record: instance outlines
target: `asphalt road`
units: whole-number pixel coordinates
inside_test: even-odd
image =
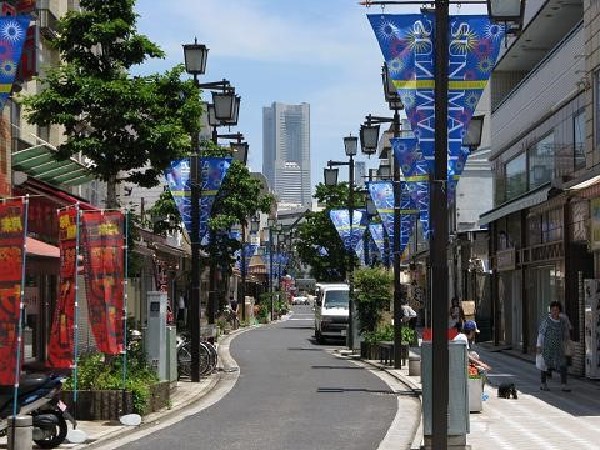
[[[377,449],[396,413],[397,401],[387,385],[371,372],[350,362],[336,358],[327,351],[336,345],[316,346],[313,341],[313,319],[311,306],[296,307],[290,320],[244,333],[235,339],[231,346],[231,354],[240,366],[240,376],[230,393],[214,405],[171,426],[158,431],[122,448],[132,450],[192,449],[231,450],[236,449],[285,450],[362,450]]]

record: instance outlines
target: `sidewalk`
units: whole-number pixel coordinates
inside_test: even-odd
[[[564,449],[568,448],[587,449],[596,449],[600,448],[598,431],[600,427],[600,383],[584,379],[569,378],[568,383],[573,392],[561,392],[557,373],[549,382],[550,392],[539,391],[540,380],[538,371],[533,363],[520,359],[500,351],[485,350],[479,346],[478,351],[482,359],[494,369],[489,374],[489,383],[484,390],[490,398],[483,403],[483,412],[470,414],[470,433],[467,437],[467,443],[471,445],[473,450],[496,449]],[[497,385],[509,379],[515,382],[519,394],[517,401],[497,398]],[[408,376],[408,368],[397,370],[386,368],[386,371],[417,390],[421,389],[420,378]],[[416,432],[413,449],[418,449],[422,439],[422,428]],[[371,364],[379,365],[371,360]]]
[[[230,335],[224,335],[218,343],[217,347],[219,358],[217,366],[219,370],[215,373],[203,378],[199,383],[194,383],[188,380],[181,380],[176,382],[176,389],[171,392],[170,407],[143,417],[141,425],[137,427],[130,427],[115,423],[100,421],[78,421],[77,428],[85,432],[88,438],[84,444],[76,444],[64,443],[59,448],[80,449],[90,449],[117,438],[122,435],[167,419],[177,415],[183,409],[199,401],[213,390],[223,375],[232,372],[236,372],[238,368],[229,353],[229,345],[232,339],[245,331],[255,328],[255,326],[250,326],[233,331]],[[6,437],[0,439],[0,448],[6,448]]]

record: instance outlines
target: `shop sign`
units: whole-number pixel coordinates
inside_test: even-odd
[[[596,250],[600,249],[600,197],[590,200],[590,226],[591,230],[590,243],[592,250]]]
[[[516,253],[515,249],[507,249],[509,250],[497,251],[496,254],[496,269],[499,271],[503,271],[514,270],[516,267]]]

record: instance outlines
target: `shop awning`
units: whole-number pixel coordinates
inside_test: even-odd
[[[39,240],[30,237],[26,237],[26,251],[27,255],[44,257],[55,258],[60,258],[60,251],[58,247],[51,245]]]
[[[548,199],[548,193],[552,187],[547,186],[527,194],[509,202],[493,210],[487,212],[481,215],[479,221],[479,225],[485,225],[495,221],[512,213],[540,204]]]
[[[65,159],[59,159],[56,150],[45,144],[40,144],[17,150],[16,152],[12,153],[12,168],[23,172],[30,176],[45,182],[55,185],[77,186],[95,179],[95,176],[90,169],[77,161],[73,158]],[[21,141],[21,147],[25,142]]]

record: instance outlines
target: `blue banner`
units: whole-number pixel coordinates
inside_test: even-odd
[[[0,17],[0,39],[1,43],[0,58],[0,110],[4,108],[5,103],[11,94],[13,82],[14,82],[26,38],[27,30],[32,20],[29,15],[18,15],[14,16],[6,16]]]
[[[228,170],[231,162],[231,157],[203,157],[201,160],[201,180],[200,221],[200,240],[204,238],[208,230],[208,221],[215,197]],[[166,181],[179,211],[183,222],[188,233],[191,233],[191,186],[190,175],[191,171],[190,162],[190,158],[185,158],[180,160],[171,162],[171,166],[165,173]]]
[[[250,272],[249,271],[251,259],[255,255],[257,248],[258,250],[258,245],[254,244],[246,244],[244,247],[244,268],[246,273]],[[241,250],[236,250],[234,254],[236,260],[235,264],[235,268],[241,272],[242,254]]]
[[[378,14],[368,16],[395,85],[401,97],[413,131],[419,142],[422,156],[427,162],[426,172],[431,174],[435,150],[435,63],[434,53],[435,32],[433,14],[413,15],[386,15]],[[472,116],[498,57],[505,30],[503,26],[491,23],[487,16],[452,16],[449,20],[448,72],[449,76],[448,99],[448,178],[450,185],[448,200],[452,202],[456,184],[462,172],[468,153],[461,145]]]
[[[352,228],[350,225],[350,211],[346,209],[344,210],[330,210],[330,218],[342,241],[347,252],[355,252],[357,243],[361,242],[366,229],[367,221],[367,215],[365,210],[353,210]]]
[[[380,223],[372,223],[369,225],[369,229],[371,236],[371,241],[375,244],[377,249],[381,255],[385,255],[385,247],[384,234],[383,225]]]

